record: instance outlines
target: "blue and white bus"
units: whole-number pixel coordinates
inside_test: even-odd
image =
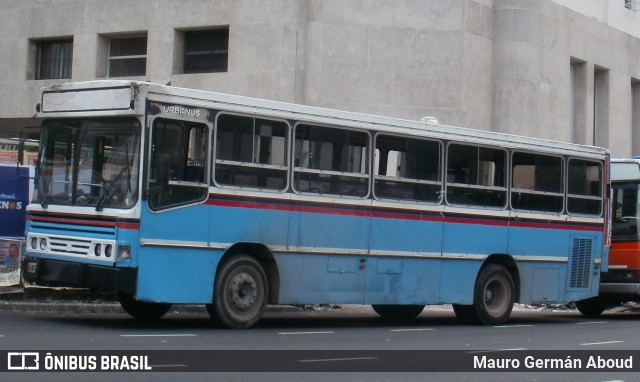
[[[514,302],[556,304],[597,296],[600,274],[606,270],[608,247],[608,153],[606,149],[440,125],[433,121],[416,122],[132,81],[91,81],[44,88],[36,112],[43,119],[36,182],[37,194],[28,208],[26,259],[23,264],[24,279],[39,285],[97,288],[116,291],[123,309],[135,318],[159,318],[174,304],[205,304],[211,317],[229,328],[250,328],[261,318],[267,304],[370,304],[383,318],[410,319],[420,314],[426,304],[452,304],[457,317],[471,323],[502,324],[509,318]]]

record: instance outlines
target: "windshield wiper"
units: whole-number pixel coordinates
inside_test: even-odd
[[[109,183],[101,197],[96,206],[96,211],[101,212],[106,202],[111,196],[115,187],[122,179],[125,173],[129,180],[127,187],[127,191],[129,192],[131,191],[130,178],[129,168],[128,164],[124,166],[114,179]]]

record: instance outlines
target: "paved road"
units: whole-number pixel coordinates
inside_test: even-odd
[[[356,381],[398,380],[481,381],[637,381],[639,373],[601,372],[497,373],[491,370],[456,373],[405,373],[407,367],[421,368],[417,357],[440,361],[446,370],[471,370],[467,357],[513,358],[531,351],[568,351],[572,354],[600,355],[602,351],[622,350],[634,355],[635,368],[640,367],[640,333],[637,329],[640,313],[607,313],[598,320],[585,319],[575,312],[516,311],[508,324],[500,327],[482,327],[461,325],[449,309],[428,309],[410,325],[390,324],[381,320],[368,307],[346,307],[343,311],[321,312],[268,312],[256,328],[249,330],[226,330],[213,327],[204,313],[172,313],[156,323],[140,323],[123,314],[101,314],[0,312],[0,349],[60,353],[63,349],[79,355],[82,351],[102,351],[113,350],[139,352],[179,351],[180,357],[152,365],[157,372],[117,374],[111,373],[10,373],[8,381],[70,381],[83,380],[102,381],[121,380],[162,381],[166,380],[197,381],[207,380],[226,381],[300,380],[311,381],[341,380]],[[244,365],[261,371],[254,373],[172,373],[202,362],[201,357],[212,357],[209,367],[217,363],[216,370],[238,370]],[[298,367],[302,364],[310,370],[336,370],[330,373],[269,373],[262,372],[289,359]],[[387,370],[393,373],[367,373],[368,370]],[[227,350],[219,354],[210,351]]]

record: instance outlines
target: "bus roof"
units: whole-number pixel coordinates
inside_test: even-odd
[[[146,99],[186,106],[209,108],[290,119],[295,120],[379,131],[395,134],[406,134],[462,142],[469,142],[511,148],[525,149],[568,155],[590,156],[599,158],[608,153],[607,149],[603,148],[482,130],[365,114],[242,96],[162,85],[148,82],[123,80],[98,80],[61,84],[43,88],[37,116],[42,118],[93,115],[143,115],[145,102],[138,102]]]

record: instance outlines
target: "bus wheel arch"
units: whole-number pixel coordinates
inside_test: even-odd
[[[247,243],[239,243],[228,249],[219,262],[213,286],[213,302],[207,305],[207,310],[212,319],[229,328],[248,328],[254,326],[262,316],[268,302],[277,295],[278,279],[275,261],[270,251],[264,245]]]
[[[512,312],[513,304],[518,300],[520,285],[518,272],[514,261],[510,256],[502,255],[491,255],[485,261],[478,273],[474,286],[472,305],[453,305],[454,311],[457,317],[465,322],[474,324],[497,325],[504,324]]]
[[[498,264],[503,266],[509,273],[513,282],[514,286],[514,302],[520,302],[521,286],[521,281],[519,272],[515,260],[511,256],[504,254],[492,254],[485,260],[481,268],[481,269],[491,264]]]

